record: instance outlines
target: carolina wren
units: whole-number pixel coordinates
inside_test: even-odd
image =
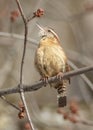
[[[41,39],[39,43],[38,47],[36,51],[35,58],[35,65],[41,76],[44,78],[53,76],[60,75],[60,73],[64,73],[69,71],[70,69],[70,68],[67,62],[67,58],[64,52],[62,47],[61,46],[59,38],[57,34],[50,28],[46,27],[45,28],[41,27],[38,23],[37,26],[39,27],[41,36]],[[58,81],[55,83],[50,84],[50,86],[55,87],[53,88],[57,89],[58,95],[58,105],[59,107],[63,107],[66,106],[67,103],[66,98],[66,91],[67,85],[68,85],[70,80],[68,79],[65,79]]]

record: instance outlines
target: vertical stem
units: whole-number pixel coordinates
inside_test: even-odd
[[[35,130],[34,126],[30,117],[30,115],[28,109],[27,104],[25,100],[24,92],[21,92],[21,99],[24,105],[26,112],[26,114],[28,119],[29,125],[30,123],[31,130]]]
[[[20,82],[19,86],[20,90],[20,96],[25,108],[26,113],[31,129],[31,130],[35,130],[31,119],[30,116],[27,106],[27,104],[25,98],[23,87],[23,69],[25,56],[26,50],[27,39],[28,31],[28,24],[27,19],[24,13],[19,0],[16,0],[16,2],[18,6],[18,8],[22,17],[24,24],[25,29],[24,38],[24,45],[22,58],[21,62],[20,75]]]
[[[26,21],[25,23],[25,28],[24,41],[24,45],[22,58],[20,71],[20,84],[22,84],[23,80],[23,68],[25,56],[26,50],[27,39],[28,31],[28,27]]]

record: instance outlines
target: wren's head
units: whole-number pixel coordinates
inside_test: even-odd
[[[36,24],[40,30],[39,35],[42,37],[53,37],[57,39],[59,42],[59,37],[58,36],[54,31],[54,30],[48,27],[42,27],[38,24]]]

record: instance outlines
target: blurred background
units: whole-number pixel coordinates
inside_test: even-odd
[[[44,17],[34,19],[30,22],[28,26],[29,30],[27,47],[24,68],[24,73],[23,77],[24,81],[24,84],[34,84],[40,79],[40,75],[38,73],[35,69],[34,62],[34,55],[38,44],[40,39],[38,34],[39,30],[36,26],[36,22],[43,26],[48,26],[54,29],[59,36],[60,40],[69,60],[69,63],[72,69],[76,69],[81,67],[88,66],[93,64],[93,5],[93,0],[51,0],[20,0],[23,10],[27,17],[32,16],[35,11],[39,8],[43,8],[45,11]],[[23,45],[24,25],[22,20],[18,12],[17,5],[15,0],[0,0],[0,89],[12,87],[17,86],[19,82],[20,70],[20,66],[22,55]],[[48,86],[41,89],[37,91],[25,94],[32,120],[35,126],[39,130],[58,130],[56,129],[63,130],[79,130],[86,129],[93,130],[93,128],[90,126],[83,125],[79,123],[73,124],[72,122],[65,120],[61,114],[57,113],[57,103],[56,98],[57,94],[56,91]],[[67,94],[68,96],[68,104],[65,110],[69,110],[70,102],[74,102],[78,103],[80,118],[87,119],[93,121],[93,100],[92,102],[93,96],[93,72],[88,72],[88,73],[71,78],[71,84],[68,88]],[[0,130],[28,130],[27,123],[27,119],[20,120],[17,115],[18,111],[13,108],[0,99]],[[18,94],[13,94],[6,97],[9,101],[18,105],[20,101],[20,98]],[[15,13],[16,17],[12,17]]]

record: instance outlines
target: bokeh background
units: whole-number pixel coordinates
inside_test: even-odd
[[[34,19],[30,22],[28,26],[29,30],[27,46],[25,61],[24,66],[24,73],[23,78],[25,84],[33,84],[38,81],[40,77],[38,73],[35,69],[34,62],[34,54],[40,39],[38,34],[39,30],[36,26],[36,21],[43,26],[47,26],[53,28],[60,38],[60,40],[68,58],[68,61],[72,69],[76,69],[80,67],[88,66],[93,64],[93,0],[35,0],[20,0],[23,10],[27,17],[33,16],[33,12],[42,7],[45,11],[44,17]],[[0,0],[0,89],[5,88],[13,87],[18,85],[19,81],[20,71],[20,66],[22,55],[23,45],[24,25],[20,15],[16,20],[11,20],[12,12],[18,10],[17,5],[15,0]],[[39,130],[57,130],[57,129],[61,130],[65,129],[66,130],[79,130],[86,129],[92,130],[93,128],[89,126],[87,126],[80,124],[74,124],[69,121],[63,119],[62,115],[58,114],[57,111],[56,91],[48,86],[41,89],[37,91],[25,94],[31,116],[35,126]],[[68,106],[64,109],[68,109],[70,101],[74,101],[78,102],[79,112],[82,118],[87,119],[93,121],[93,100],[92,102],[93,94],[93,72],[88,72],[88,73],[71,78],[71,84],[68,88],[67,94],[68,96]],[[13,108],[0,99],[0,130],[23,130],[27,129],[26,125],[27,119],[20,120],[17,115],[18,111]],[[14,94],[5,97],[10,101],[18,105],[20,101],[20,98],[18,94]]]

